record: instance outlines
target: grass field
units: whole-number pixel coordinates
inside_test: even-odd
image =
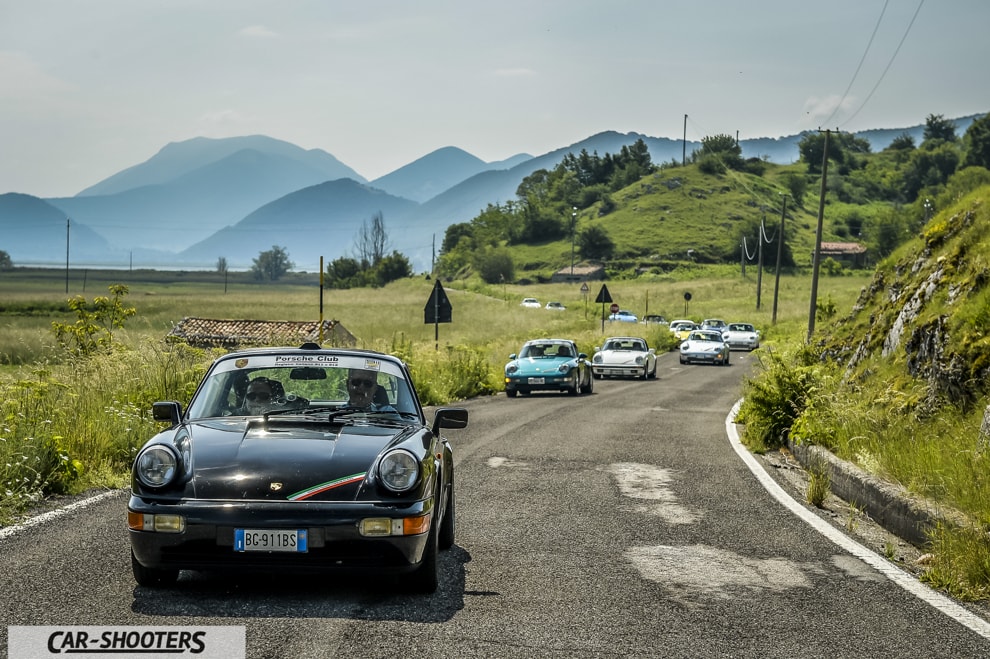
[[[618,326],[602,321],[602,305],[593,303],[604,283],[589,282],[586,296],[578,284],[550,284],[487,286],[475,281],[443,283],[453,309],[452,322],[436,326],[424,323],[424,309],[435,282],[424,277],[401,280],[381,289],[320,290],[319,275],[295,275],[283,282],[264,284],[251,281],[245,273],[225,282],[219,273],[179,273],[110,271],[70,272],[67,292],[65,272],[17,269],[0,275],[0,328],[0,364],[29,364],[43,357],[52,342],[51,321],[72,322],[76,319],[65,304],[68,297],[107,295],[110,284],[127,284],[129,292],[123,303],[138,310],[118,338],[133,343],[165,336],[184,317],[269,320],[317,320],[322,318],[337,320],[358,338],[360,346],[384,350],[398,340],[420,346],[472,346],[484,349],[493,361],[502,362],[527,339],[539,336],[563,336],[574,339],[589,353],[602,337],[613,333],[656,333],[658,328]],[[774,325],[774,275],[763,273],[759,306],[757,310],[757,273],[754,267],[731,275],[723,265],[709,270],[709,277],[675,281],[673,277],[604,282],[614,302],[640,316],[648,312],[663,314],[667,319],[720,317],[728,321],[753,322],[770,342],[781,336],[806,334],[808,328],[811,275],[785,275],[780,278]],[[832,301],[839,311],[850,308],[871,275],[865,274],[820,279],[818,301]],[[564,312],[521,308],[522,297],[537,297],[541,302],[560,301],[568,308]]]

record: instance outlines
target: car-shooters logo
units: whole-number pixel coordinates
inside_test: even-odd
[[[244,626],[171,627],[30,626],[10,626],[8,630],[8,659],[82,654],[92,657],[104,656],[117,658],[140,657],[144,659],[159,657],[193,656],[205,659],[244,659],[246,650]]]

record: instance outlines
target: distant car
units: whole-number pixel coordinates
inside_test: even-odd
[[[760,347],[760,333],[752,324],[746,323],[729,323],[726,330],[723,334],[730,349],[743,349],[752,351]]]
[[[553,310],[562,311],[567,308],[561,303],[556,301],[552,301],[547,303],[545,308],[549,310]]]
[[[469,413],[463,408],[439,407],[428,422],[404,361],[381,352],[324,348],[309,342],[300,347],[260,348],[229,353],[214,360],[185,409],[178,400],[153,403],[152,418],[166,425],[138,451],[132,468],[131,491],[126,512],[134,579],[143,588],[174,584],[181,570],[248,572],[395,574],[400,583],[420,592],[436,591],[441,563],[436,553],[454,545],[454,459],[443,429],[465,428]],[[355,395],[371,403],[358,404]]]
[[[716,318],[710,318],[702,321],[701,325],[701,329],[709,329],[716,330],[723,333],[727,330],[727,324],[724,320]]]
[[[679,347],[681,364],[697,362],[725,365],[730,365],[730,350],[728,345],[724,340],[721,332],[717,330],[700,329],[692,331]]]
[[[520,304],[520,306],[530,308],[541,308],[540,302],[536,298],[526,297]]]
[[[694,321],[683,319],[671,321],[668,327],[669,331],[680,341],[684,341],[691,332],[700,328]]]
[[[604,377],[637,377],[642,379],[656,378],[656,358],[655,349],[649,347],[645,339],[638,337],[609,337],[600,348],[596,347],[592,362],[593,374],[600,379]]]
[[[651,324],[662,325],[666,325],[668,324],[664,316],[660,315],[652,314],[647,314],[642,318],[641,323],[649,325]]]
[[[583,394],[591,394],[593,390],[593,376],[591,366],[586,354],[579,351],[575,342],[567,339],[536,339],[525,343],[518,354],[514,353],[509,356],[510,361],[505,365],[505,390],[508,397],[514,397],[518,394],[527,395],[535,391],[562,391],[572,395]]]
[[[629,322],[634,323],[638,322],[637,316],[628,310],[620,310],[608,316],[610,321]]]

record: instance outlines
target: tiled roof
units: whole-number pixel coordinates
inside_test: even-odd
[[[857,254],[866,252],[866,247],[858,243],[850,242],[823,242],[821,244],[821,251],[824,252],[850,254]]]
[[[604,269],[604,266],[600,265],[575,265],[573,268],[573,275],[588,275],[596,273]],[[567,266],[557,271],[555,274],[566,275],[571,274],[571,266]]]
[[[187,317],[173,327],[167,336],[179,339],[197,347],[238,347],[272,345],[295,345],[307,342],[320,342],[320,323],[316,321],[273,321],[218,319]],[[336,320],[324,320],[322,325],[323,333],[322,346],[356,346],[357,339]]]

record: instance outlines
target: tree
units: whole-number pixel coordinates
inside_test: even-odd
[[[6,251],[0,250],[0,271],[11,270],[13,267],[13,263],[10,256]]]
[[[903,133],[892,140],[890,144],[883,151],[909,151],[915,149],[915,142],[913,137],[907,133]]]
[[[784,178],[784,181],[790,193],[791,198],[798,207],[802,207],[808,186],[807,178],[803,175],[793,172],[787,172]]]
[[[216,271],[221,274],[224,274],[228,272],[228,266],[227,259],[222,256],[218,258],[216,266]]]
[[[990,170],[990,112],[981,118],[974,120],[968,129],[964,137],[966,148],[965,166],[979,166]]]
[[[741,155],[741,148],[733,136],[723,134],[702,138],[702,146],[698,153],[699,159],[706,161],[715,160],[719,161],[726,167],[732,169],[740,169],[743,163]]]
[[[491,284],[514,280],[515,275],[513,259],[509,250],[503,247],[493,248],[488,247],[476,252],[473,258],[473,266],[484,282]]]
[[[326,273],[329,287],[339,289],[347,289],[364,285],[361,265],[356,259],[348,257],[341,257],[332,261],[326,268]]]
[[[930,142],[954,142],[958,139],[955,132],[955,125],[952,121],[945,119],[943,115],[930,114],[926,119],[926,125],[923,134],[923,139],[922,146]]]
[[[253,260],[253,264],[251,270],[256,280],[267,281],[276,281],[294,267],[294,263],[289,260],[288,254],[285,248],[277,246],[273,246],[271,250],[261,252],[257,258]]]
[[[377,285],[382,286],[396,280],[408,277],[412,275],[412,268],[408,259],[403,255],[397,251],[393,250],[392,254],[381,258],[376,267],[373,269]]]
[[[888,256],[902,243],[907,231],[903,219],[890,210],[874,218],[869,227],[868,235],[877,254],[881,258]]]
[[[957,145],[942,141],[937,146],[917,150],[913,152],[903,172],[903,191],[906,198],[910,201],[915,200],[924,188],[937,188],[945,184],[960,164],[961,156]]]
[[[450,224],[445,231],[444,239],[441,244],[441,253],[445,254],[449,253],[458,248],[462,242],[469,246],[473,244],[474,234],[474,222],[469,223],[458,223]]]
[[[373,215],[370,226],[367,221],[363,222],[356,239],[357,256],[363,262],[369,263],[372,268],[377,265],[385,255],[389,242],[382,213],[378,212]]]
[[[602,227],[593,225],[584,229],[579,233],[578,238],[579,253],[583,259],[609,259],[613,256],[615,248],[615,244],[610,237],[607,231]]]

